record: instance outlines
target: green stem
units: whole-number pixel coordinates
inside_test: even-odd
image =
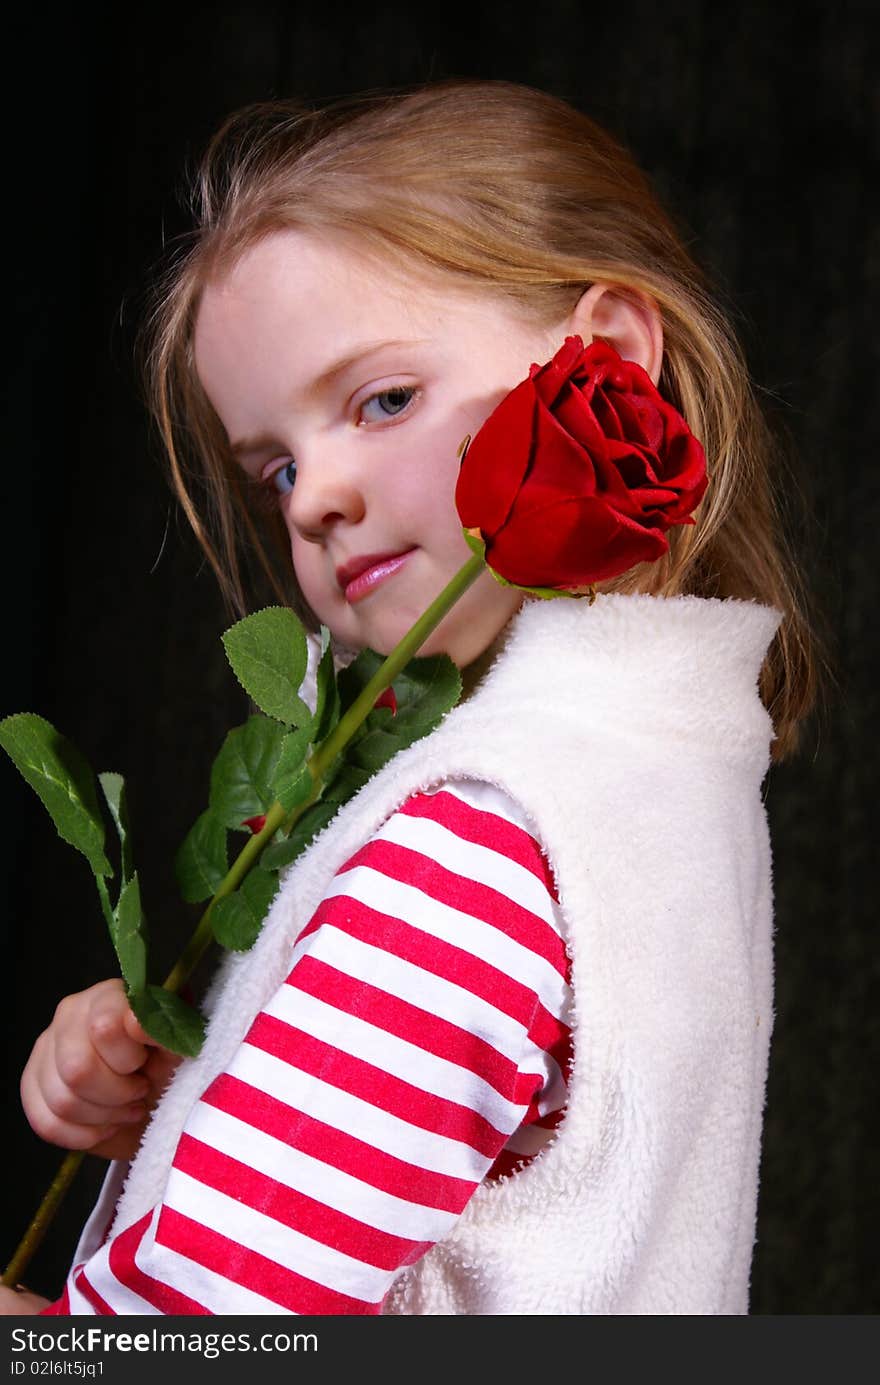
[[[210,900],[182,954],[162,984],[164,989],[176,993],[185,983],[212,942],[211,913],[217,901],[236,889],[280,826],[287,831],[320,795],[327,771],[371,711],[377,699],[421,647],[444,617],[486,567],[482,556],[473,555],[468,560],[397,645],[308,762],[314,785],[308,798],[289,814],[277,800],[268,810],[263,828],[248,840]],[[84,1153],[76,1150],[67,1155],[1,1279],[3,1284],[14,1288],[26,1270],[79,1167]],[[110,908],[105,884],[101,898],[105,914]]]
[[[377,699],[418,651],[451,608],[469,588],[485,568],[483,557],[474,555],[470,558],[414,624],[388,656],[308,762],[314,785],[308,797],[288,814],[277,800],[268,810],[263,828],[249,839],[218,888],[202,915],[191,939],[163,984],[164,989],[176,992],[185,983],[212,941],[211,912],[218,899],[234,891],[279,828],[283,826],[287,835],[295,823],[320,795],[327,773],[341,752],[372,710]]]
[[[464,565],[415,623],[379,668],[331,733],[316,751],[312,761],[316,775],[322,776],[372,709],[376,700],[421,647],[442,619],[485,569],[483,556],[473,555]]]
[[[13,1288],[18,1285],[32,1257],[38,1248],[83,1159],[84,1151],[71,1151],[63,1160],[33,1219],[3,1275],[2,1282],[4,1286]]]
[[[192,936],[172,969],[162,984],[163,988],[174,993],[178,992],[195,969],[213,939],[211,916],[214,907],[218,900],[235,891],[285,818],[285,813],[281,804],[276,801],[267,812],[264,827],[249,839],[235,860],[203,912]]]

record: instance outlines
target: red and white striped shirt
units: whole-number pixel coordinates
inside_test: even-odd
[[[341,869],[295,946],[288,978],[254,1021],[228,1070],[209,1086],[185,1124],[162,1203],[75,1268],[51,1314],[377,1314],[396,1275],[447,1234],[481,1181],[512,1173],[541,1149],[563,1114],[569,1057],[569,973],[549,866],[516,805],[494,785],[450,780],[440,791],[412,796]]]

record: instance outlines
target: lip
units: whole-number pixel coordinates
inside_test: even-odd
[[[402,552],[362,555],[336,568],[336,579],[345,596],[346,601],[354,603],[369,595],[377,586],[396,573],[415,550],[411,549]]]

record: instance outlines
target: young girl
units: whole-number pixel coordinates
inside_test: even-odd
[[[598,600],[533,600],[483,574],[422,650],[448,652],[464,671],[465,698],[431,736],[400,754],[347,805],[287,876],[252,952],[226,960],[206,1002],[210,1023],[202,1055],[179,1065],[140,1029],[116,980],[67,998],[35,1045],[21,1084],[26,1116],[44,1139],[114,1159],[59,1303],[7,1292],[7,1310],[75,1314],[725,1314],[746,1312],[771,1008],[771,865],[761,787],[770,757],[789,753],[812,696],[810,636],[769,498],[773,452],[734,339],[643,176],[609,136],[560,100],[505,83],[448,83],[310,114],[281,103],[246,109],[217,135],[204,161],[199,230],[165,282],[149,340],[152,395],[179,497],[234,608],[245,609],[237,536],[274,573],[267,536],[284,536],[302,607],[346,648],[388,652],[469,555],[453,503],[459,448],[514,386],[573,335],[605,341],[646,370],[705,446],[710,483],[693,526],[672,530],[668,556],[600,585]]]

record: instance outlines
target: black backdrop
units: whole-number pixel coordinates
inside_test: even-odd
[[[878,274],[876,50],[870,44],[869,6],[670,0],[601,7],[560,0],[533,9],[485,2],[445,6],[442,18],[388,1],[364,8],[253,3],[115,8],[113,14],[10,21],[4,78],[5,286],[8,403],[3,427],[5,650],[1,711],[38,710],[75,739],[96,766],[126,773],[159,978],[189,932],[190,913],[176,901],[168,862],[203,803],[210,761],[226,729],[245,714],[218,640],[226,621],[211,579],[169,497],[132,374],[132,340],[144,288],[164,241],[186,227],[182,176],[223,114],[246,101],[284,94],[314,99],[450,76],[505,78],[544,87],[580,106],[624,138],[649,170],[734,315],[769,410],[793,443],[807,510],[797,538],[833,630],[837,681],[798,761],[771,772],[768,799],[775,849],[778,985],[752,1309],[761,1314],[858,1314],[878,1311],[876,908],[873,902],[877,567],[874,534],[880,521],[875,453],[876,283]],[[5,954],[6,1147],[1,1257],[8,1258],[60,1156],[33,1137],[18,1108],[17,1075],[59,997],[115,971],[87,867],[55,838],[39,806],[8,765],[2,774]],[[90,1160],[28,1276],[34,1288],[55,1295],[101,1170]]]

